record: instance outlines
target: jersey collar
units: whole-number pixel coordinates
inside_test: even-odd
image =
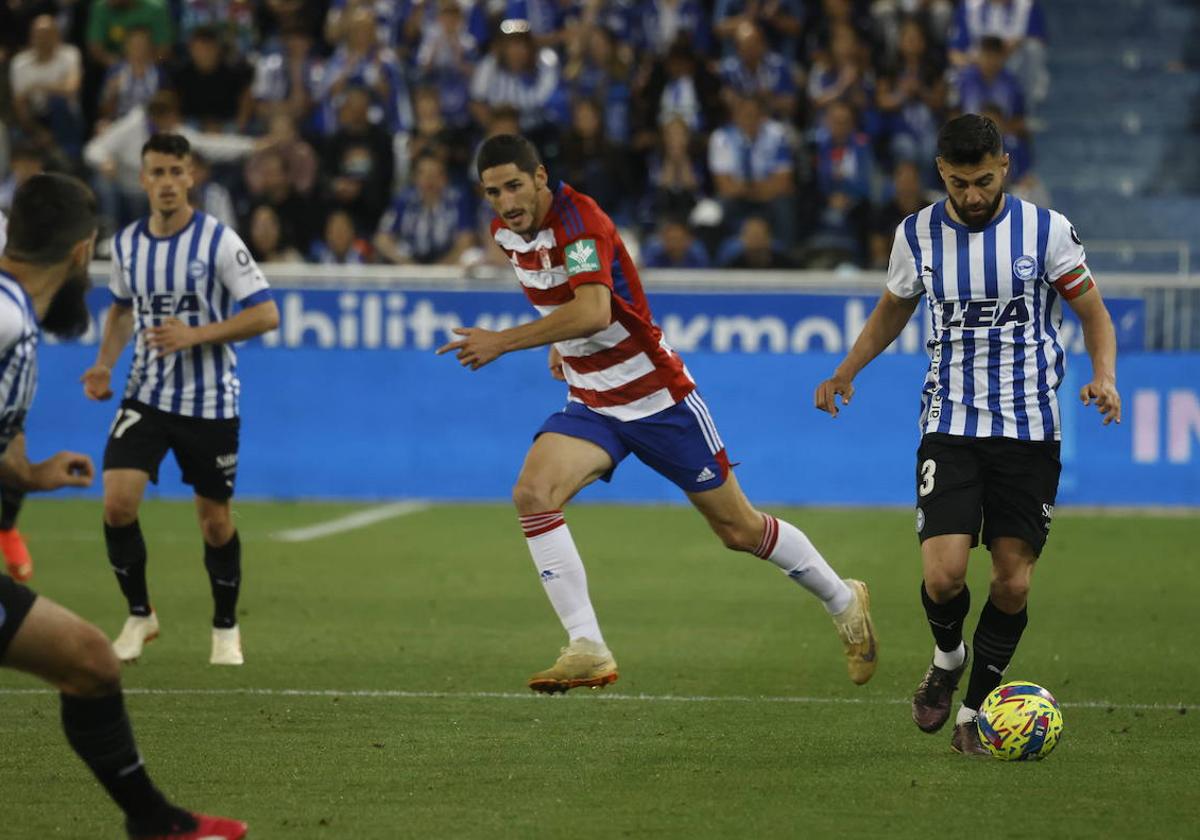
[[[155,236],[149,229],[149,216],[142,218],[140,226],[140,232],[150,239],[162,242],[167,242],[180,236],[194,225],[200,213],[198,209],[192,208],[192,213],[190,217],[183,227],[175,233],[169,236]]]

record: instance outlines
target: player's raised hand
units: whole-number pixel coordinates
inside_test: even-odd
[[[1094,403],[1103,416],[1103,425],[1107,425],[1113,422],[1121,423],[1121,399],[1114,382],[1106,379],[1096,379],[1084,386],[1080,392],[1080,397],[1084,407]]]
[[[565,382],[565,376],[563,371],[562,356],[555,346],[551,345],[549,352],[548,365],[551,376],[558,381]]]
[[[32,466],[34,484],[37,489],[47,491],[67,487],[85,488],[91,486],[95,472],[93,462],[87,455],[68,451],[60,451],[49,458]]]
[[[476,370],[495,360],[506,352],[503,339],[498,332],[477,328],[460,327],[454,329],[453,333],[464,338],[450,342],[437,349],[436,354],[440,355],[456,350],[460,365]]]
[[[95,364],[87,369],[80,379],[85,395],[89,399],[97,401],[106,401],[112,397],[111,380],[112,371],[107,365]]]
[[[848,406],[855,389],[851,381],[836,375],[824,381],[817,386],[814,397],[815,407],[830,414],[836,418],[840,412],[836,396],[841,394],[843,406]]]
[[[153,350],[157,351],[157,357],[162,358],[179,351],[195,345],[197,341],[194,334],[196,330],[177,318],[168,318],[161,324],[148,328],[145,333],[147,346]]]

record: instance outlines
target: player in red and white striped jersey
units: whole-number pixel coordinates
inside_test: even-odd
[[[569,385],[567,406],[550,417],[539,430],[514,489],[514,499],[533,560],[568,637],[568,645],[552,667],[531,677],[529,687],[546,692],[602,686],[617,680],[617,664],[605,644],[587,590],[585,570],[562,513],[562,506],[595,479],[609,480],[616,466],[631,453],[682,489],[727,547],[769,560],[825,604],[842,639],[852,681],[865,684],[876,668],[877,648],[865,584],[840,578],[798,528],[755,510],[738,486],[717,429],[681,358],[670,348],[654,321],[633,262],[610,218],[588,197],[561,183],[552,189],[536,149],[521,136],[501,135],[488,139],[479,152],[477,166],[484,193],[497,216],[491,228],[496,242],[507,253],[524,291],[543,318],[508,330],[456,329],[460,338],[439,348],[438,354],[456,350],[460,364],[476,370],[508,352],[550,344],[550,374]]]

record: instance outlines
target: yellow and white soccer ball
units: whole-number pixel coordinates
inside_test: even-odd
[[[986,749],[995,757],[1008,761],[1040,760],[1049,755],[1058,743],[1063,729],[1063,717],[1057,701],[1049,691],[1033,683],[1018,681],[999,686],[986,698],[979,711],[978,724],[980,738]]]

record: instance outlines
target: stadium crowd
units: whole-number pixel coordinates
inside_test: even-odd
[[[489,214],[478,196],[471,161],[481,139],[501,132],[524,132],[542,149],[551,175],[596,198],[639,247],[647,267],[885,267],[894,226],[938,188],[933,149],[939,124],[958,111],[986,112],[1001,126],[1012,161],[1012,191],[1045,204],[1030,145],[1030,109],[1046,96],[1045,25],[1037,0],[345,0],[0,0],[0,211],[24,178],[42,169],[75,172],[94,185],[111,231],[146,211],[138,179],[141,145],[153,131],[184,132],[196,150],[196,205],[239,230],[261,262],[448,264],[503,258],[487,244]]]

